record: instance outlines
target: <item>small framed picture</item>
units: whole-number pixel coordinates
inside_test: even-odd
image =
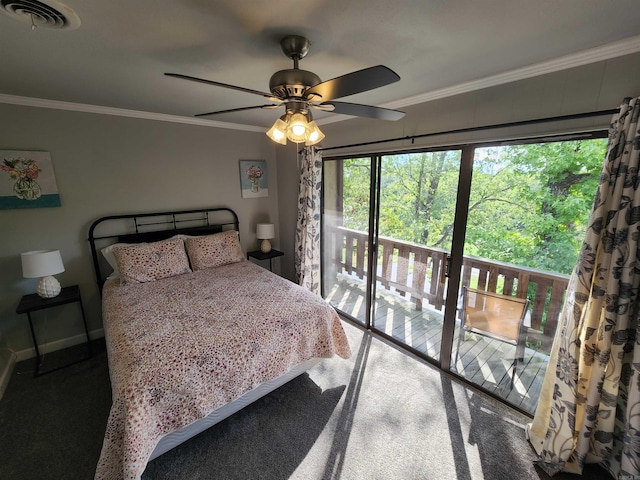
[[[0,152],[0,209],[42,208],[49,207],[57,207],[61,205],[50,153],[41,151],[15,151],[5,150]]]
[[[249,198],[264,197],[268,196],[268,174],[266,161],[262,160],[240,160],[240,181],[242,196],[242,198]]]

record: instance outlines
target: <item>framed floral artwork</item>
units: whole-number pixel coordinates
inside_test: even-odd
[[[268,184],[267,165],[265,160],[240,160],[240,178],[242,198],[247,198],[264,197],[268,196]]]
[[[50,152],[34,151],[22,151],[0,150],[0,209],[41,208],[61,206],[51,158]]]

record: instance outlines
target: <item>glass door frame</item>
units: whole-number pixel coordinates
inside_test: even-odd
[[[366,308],[365,328],[377,331],[373,323],[375,312],[376,284],[377,284],[377,255],[378,249],[380,201],[380,193],[381,163],[381,155],[374,155],[370,158],[372,165],[370,183],[370,207],[367,264]]]
[[[446,275],[448,279],[441,345],[439,367],[444,370],[451,372],[451,357],[453,347],[460,281],[464,257],[464,248],[472,179],[473,163],[476,145],[466,145],[461,148],[461,155],[452,241],[449,265]]]

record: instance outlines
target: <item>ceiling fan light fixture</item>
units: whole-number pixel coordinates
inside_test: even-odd
[[[310,113],[305,114],[298,111],[294,113],[289,112],[276,120],[272,126],[266,133],[271,140],[282,145],[286,145],[287,139],[296,143],[303,143],[307,146],[315,145],[325,138],[324,134],[319,128],[315,121],[312,120]]]
[[[293,142],[297,143],[301,143],[305,142],[308,138],[310,132],[309,123],[305,115],[298,112],[293,114],[289,120],[288,125],[286,129],[286,134],[288,139]]]
[[[287,141],[287,136],[286,132],[287,128],[287,124],[285,121],[287,115],[284,115],[275,121],[273,125],[265,134],[273,141],[282,145],[286,145]]]
[[[310,132],[306,141],[305,142],[305,146],[311,146],[316,144],[323,140],[325,137],[324,133],[320,130],[315,121],[310,121],[309,126]]]

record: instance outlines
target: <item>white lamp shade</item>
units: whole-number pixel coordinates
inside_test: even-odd
[[[25,252],[21,254],[23,277],[28,278],[39,278],[57,274],[65,271],[62,260],[61,255],[59,250],[41,250]]]
[[[260,223],[262,224],[257,224],[256,231],[256,239],[271,239],[275,238],[275,234],[274,225],[272,224]]]

